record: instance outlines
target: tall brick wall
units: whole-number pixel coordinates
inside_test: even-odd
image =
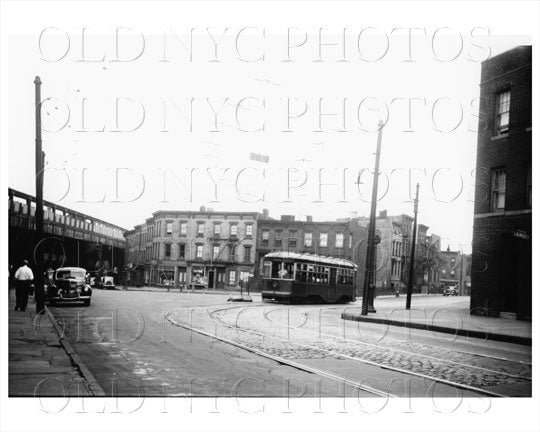
[[[531,64],[532,48],[524,46],[503,53],[482,63],[479,127],[477,157],[471,279],[471,313],[498,316],[500,312],[513,312],[523,319],[530,316],[531,275],[529,269],[531,262],[530,244],[532,212],[528,202],[528,177],[532,162],[531,97],[532,71]],[[491,182],[493,169],[506,169],[505,207],[503,211],[492,212]],[[510,91],[510,117],[508,133],[501,135],[497,132],[496,113],[498,94],[503,91]],[[524,239],[519,237],[521,230],[530,238]]]

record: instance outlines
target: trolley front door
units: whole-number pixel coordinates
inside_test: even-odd
[[[333,301],[337,300],[337,295],[338,295],[337,291],[336,278],[336,273],[337,269],[332,267],[330,268],[329,287],[329,296],[328,301]]]

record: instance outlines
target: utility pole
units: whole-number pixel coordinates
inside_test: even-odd
[[[412,293],[414,280],[414,265],[416,244],[417,222],[418,205],[419,193],[419,182],[416,185],[416,195],[414,203],[414,220],[412,238],[411,253],[410,258],[409,277],[408,282],[406,302],[406,310],[410,310]]]
[[[373,306],[374,287],[372,285],[371,281],[374,275],[375,265],[375,259],[376,246],[380,241],[380,237],[375,236],[376,222],[376,208],[378,189],[379,166],[382,140],[382,131],[384,124],[381,120],[378,125],[379,126],[378,133],[373,184],[369,226],[368,233],[366,260],[364,283],[363,290],[361,315],[366,315],[370,312],[376,312]]]
[[[44,166],[44,153],[42,149],[41,124],[41,109],[42,105],[41,98],[41,80],[39,76],[36,76],[34,81],[35,87],[35,170],[36,192],[35,231],[35,242],[37,249],[37,257],[35,277],[34,282],[35,288],[36,310],[36,314],[41,313],[44,309],[45,305],[44,280],[43,274],[44,268],[42,244],[43,234],[43,188]]]

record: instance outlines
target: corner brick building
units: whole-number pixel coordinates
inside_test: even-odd
[[[126,232],[126,261],[129,271],[129,282],[138,285],[165,285],[219,288],[234,287],[253,274],[256,256],[256,238],[258,221],[268,217],[268,212],[220,212],[209,208],[201,207],[200,211],[157,211],[142,224],[135,226],[133,230]]]
[[[471,314],[516,317],[521,320],[531,318],[532,268],[531,226],[532,220],[532,135],[531,95],[532,73],[532,46],[520,46],[482,62],[480,92],[480,109],[477,156],[471,278]]]

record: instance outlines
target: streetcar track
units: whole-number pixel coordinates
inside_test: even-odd
[[[432,381],[480,394],[496,397],[507,397],[505,395],[465,384],[455,382],[441,378],[432,376],[371,361],[328,350],[320,347],[315,347],[297,342],[293,342],[295,345],[306,348],[327,353],[335,357],[342,357],[351,360],[408,375],[416,376],[425,380]],[[179,323],[167,314],[167,319],[173,324],[219,340],[226,343],[229,343],[238,347],[272,359],[308,371],[307,367],[296,362],[266,353],[262,351],[234,341],[189,326]],[[215,317],[216,313],[240,308],[247,309],[255,306],[238,306],[214,310],[210,312],[208,308],[206,310],[212,321],[216,321],[228,328],[237,330],[264,338],[272,339],[282,341],[282,339],[275,336],[268,335],[228,324],[219,318]],[[348,381],[343,378],[337,378],[339,382]],[[323,370],[319,374],[327,374]],[[365,385],[356,383],[363,387]]]
[[[370,386],[352,381],[334,374],[329,373],[316,368],[310,367],[294,361],[270,354],[266,353],[265,352],[234,341],[229,339],[223,338],[200,329],[197,329],[179,322],[172,318],[169,312],[165,317],[174,325],[189,330],[234,346],[272,360],[278,363],[290,366],[296,369],[315,374],[329,379],[378,396],[385,397],[399,397],[391,393],[382,391]]]
[[[418,356],[432,360],[450,363],[464,367],[480,370],[491,373],[500,374],[513,378],[523,380],[527,380],[532,382],[532,378],[526,377],[488,368],[468,364],[446,359],[409,351],[402,349],[378,345],[374,343],[353,339],[345,339],[349,342],[352,342],[356,344],[361,344],[381,349],[398,352],[404,354]],[[284,328],[297,330],[301,330],[307,333],[318,334],[317,332],[300,327],[296,327],[286,326],[280,323],[277,324]],[[427,346],[453,353],[456,351],[441,347],[434,347],[431,345],[425,345]],[[325,335],[339,340],[343,340],[343,338],[326,332]],[[271,311],[263,313],[264,318],[270,322],[275,323],[267,316]],[[493,358],[495,357],[485,355],[481,355],[478,357]],[[512,362],[512,360],[504,359],[505,361]],[[474,356],[477,354],[471,353],[468,354]],[[302,315],[307,316],[304,312]],[[405,341],[399,341],[403,343]]]
[[[473,368],[496,374],[503,374],[511,378],[530,381],[532,382],[532,378],[511,374],[501,371],[466,364],[431,356],[390,347],[379,346],[373,343],[351,339],[347,339],[348,342],[353,342],[359,344],[363,344],[377,348],[391,350],[409,355],[416,355],[433,360],[456,364],[466,367]],[[193,306],[184,308],[176,309],[177,310],[206,309],[208,316],[218,312],[226,312],[235,309],[251,309],[264,307],[264,304],[258,305],[241,306],[237,305],[233,306],[226,303],[225,304]],[[527,366],[532,366],[532,363],[518,360],[513,360],[502,357],[479,353],[461,350],[450,350],[444,347],[417,342],[413,342],[424,346],[447,351],[453,353],[461,353],[477,357],[499,360],[504,362],[521,364]],[[312,330],[289,326],[290,329],[298,330],[300,329],[306,332],[313,333],[319,333]],[[275,322],[267,318],[267,314],[277,311],[272,309],[263,313],[264,317],[270,322]],[[402,343],[410,343],[400,339],[389,337],[389,339]],[[328,307],[323,310],[329,310],[342,309],[341,307]],[[214,307],[221,307],[228,306],[218,310],[210,311],[209,308]],[[326,333],[324,334],[336,339],[342,339],[337,336]],[[313,305],[305,305],[307,309]],[[307,312],[302,312],[303,316]]]
[[[520,364],[528,366],[532,366],[532,363],[520,360],[514,360],[503,357],[457,349],[453,350],[440,346],[422,342],[412,342],[413,343],[417,343],[424,346],[447,351],[454,353],[461,353],[473,356],[479,357]],[[369,344],[378,348],[385,348],[390,350],[395,349],[390,347],[384,347],[368,342],[351,339],[347,339],[347,341],[353,341],[353,342]],[[385,339],[407,344],[411,342],[385,335]],[[328,307],[323,309],[324,311],[329,310],[338,310],[343,308],[341,307]],[[318,333],[311,330],[303,329],[300,327],[289,327],[292,329],[300,329],[307,332]],[[265,318],[272,322],[267,316],[268,313],[275,312],[275,308],[264,313]],[[338,336],[326,333],[324,334],[338,339]],[[405,351],[405,353],[417,355],[422,355]],[[265,305],[254,305],[250,307],[260,307]],[[440,360],[455,363],[454,361],[439,359]],[[499,372],[487,369],[488,371],[500,373]],[[306,315],[306,312],[302,312],[302,315]],[[524,378],[517,376],[513,378]],[[306,305],[308,307],[312,307],[312,305]],[[473,367],[468,365],[464,365],[468,367]],[[529,379],[528,377],[523,379]]]
[[[424,379],[435,381],[452,386],[482,394],[489,396],[500,397],[506,397],[508,396],[494,392],[465,384],[459,383],[441,378],[428,375],[388,365],[382,364],[368,360],[362,359],[322,348],[296,342],[292,342],[299,346],[324,352],[331,355],[345,358],[354,361],[375,366],[386,369],[405,374],[417,376]],[[268,335],[250,330],[230,325],[218,318],[216,319],[224,326],[260,336],[264,338],[276,339],[282,341],[279,337]],[[212,318],[214,320],[214,314],[226,310],[232,309],[232,307],[211,312]],[[492,372],[499,373],[496,371],[490,371]]]
[[[519,360],[514,360],[503,357],[485,354],[472,352],[467,350],[455,349],[450,352],[457,352],[470,355],[479,357],[483,357],[493,359],[515,363],[524,364],[522,365],[532,366],[532,362],[530,362]],[[387,339],[403,343],[411,343],[395,337],[385,335],[385,339]],[[422,342],[414,342],[427,346],[440,349],[446,349],[446,348]],[[381,324],[369,322],[365,322],[364,324],[371,325],[379,325]],[[323,310],[329,310],[342,309],[338,307],[332,308],[326,308]],[[409,328],[409,330],[416,330],[418,329]],[[357,321],[357,324],[361,323]],[[425,331],[424,329],[420,331]]]

